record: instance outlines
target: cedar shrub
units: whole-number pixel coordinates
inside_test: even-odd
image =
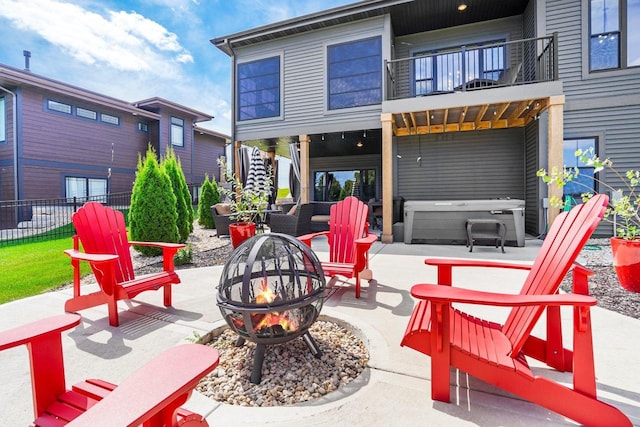
[[[133,186],[130,209],[128,215],[131,240],[137,241],[178,243],[179,237],[177,223],[176,198],[174,194],[170,178],[160,166],[154,149],[150,145],[143,160],[139,156],[135,182]],[[143,246],[135,246],[136,250],[145,255],[150,256],[160,255],[163,251],[159,248]]]

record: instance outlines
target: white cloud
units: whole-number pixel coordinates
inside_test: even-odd
[[[34,32],[50,43],[57,46],[74,58],[84,63],[103,65],[122,71],[145,71],[161,75],[174,74],[178,72],[175,68],[176,63],[194,62],[191,54],[179,44],[177,35],[169,31],[161,25],[135,12],[113,11],[106,11],[104,15],[88,10],[76,5],[54,0],[0,0],[0,15],[12,22],[19,29]]]

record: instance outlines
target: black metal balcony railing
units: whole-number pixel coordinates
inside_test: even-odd
[[[421,53],[412,57],[385,61],[386,75],[386,100],[391,100],[455,92],[558,80],[557,57],[557,32],[551,36],[469,46],[463,46],[442,51]]]

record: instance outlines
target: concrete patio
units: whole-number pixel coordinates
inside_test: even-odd
[[[372,248],[370,266],[376,279],[368,285],[364,281],[362,297],[355,300],[353,287],[340,288],[325,304],[321,314],[348,322],[368,344],[371,357],[368,369],[353,383],[320,399],[289,407],[249,408],[220,404],[195,392],[186,407],[205,415],[210,425],[254,426],[259,425],[297,426],[326,425],[350,426],[465,425],[497,426],[502,425],[574,425],[572,421],[528,402],[517,399],[461,373],[451,372],[460,387],[453,391],[451,405],[430,400],[430,360],[426,355],[399,346],[414,303],[409,291],[412,285],[423,282],[435,282],[435,269],[422,264],[425,257],[462,257],[532,262],[541,244],[539,240],[527,239],[525,247],[507,247],[505,255],[493,247],[476,246],[471,254],[464,246],[385,244],[378,242]],[[183,342],[195,333],[202,335],[225,324],[215,303],[215,292],[222,266],[181,270],[182,284],[174,287],[174,308],[162,308],[160,292],[146,292],[127,304],[121,302],[121,327],[113,328],[108,325],[106,306],[82,311],[82,324],[63,336],[68,385],[86,378],[99,378],[118,383],[139,367],[167,348]],[[635,425],[640,425],[640,321],[596,306],[592,311],[596,374],[599,398],[621,409]],[[0,385],[1,426],[26,425],[33,420],[27,354],[24,347],[0,352]],[[0,330],[63,312],[64,301],[72,294],[70,288],[0,305]],[[454,280],[462,286],[502,292],[517,292],[526,273],[518,270],[506,271],[467,269],[454,274]],[[505,309],[474,307],[475,312],[496,321],[503,321]],[[552,371],[542,365],[538,368],[557,381],[571,383],[572,375]],[[572,312],[563,310],[566,332],[570,333]],[[324,246],[313,247],[321,259],[326,255]]]

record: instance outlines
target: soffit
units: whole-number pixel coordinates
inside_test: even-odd
[[[529,0],[464,0],[468,7],[464,12],[457,11],[457,6],[462,1],[442,0],[418,0],[414,1],[396,0],[394,1],[363,1],[275,23],[212,39],[212,43],[229,55],[233,55],[232,49],[335,26],[388,14],[390,15],[394,36],[401,36],[501,18],[523,14]]]
[[[522,100],[432,109],[391,113],[393,118],[392,123],[394,135],[399,136],[406,136],[420,134],[433,134],[450,132],[473,131],[491,129],[500,129],[525,126],[538,118],[540,114],[547,108],[547,98],[534,98]]]

